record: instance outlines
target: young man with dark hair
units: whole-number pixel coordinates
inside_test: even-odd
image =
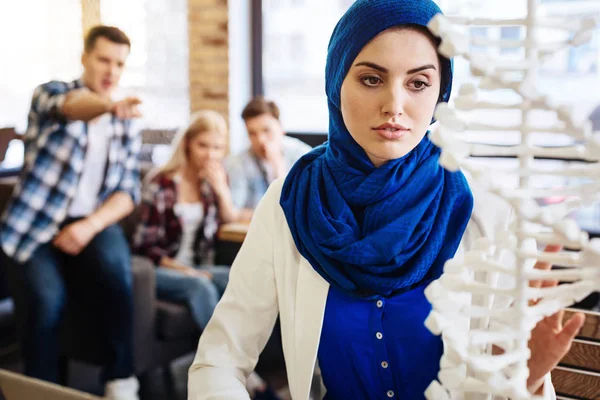
[[[138,380],[133,376],[132,287],[129,246],[117,222],[130,213],[139,200],[140,180],[137,160],[141,143],[139,132],[132,127],[132,119],[141,116],[138,107],[140,100],[132,96],[115,102],[110,97],[118,84],[130,50],[130,40],[116,27],[96,26],[86,36],[82,58],[83,76],[72,82],[53,81],[38,86],[34,92],[25,136],[25,160],[19,184],[15,188],[11,202],[1,219],[0,234],[2,262],[6,267],[20,321],[25,373],[30,376],[54,382],[58,381],[59,357],[59,328],[67,301],[85,309],[103,330],[98,336],[103,338],[109,362],[103,367],[102,378],[107,398],[115,400],[138,400]]]
[[[241,213],[242,219],[250,219],[253,211],[271,183],[277,178],[285,176],[297,160],[311,150],[310,146],[297,139],[286,136],[280,121],[280,112],[278,106],[273,102],[261,97],[254,97],[246,106],[241,115],[245,123],[250,141],[250,148],[243,152],[228,158],[226,168],[229,176],[233,202],[236,207],[243,210]]]

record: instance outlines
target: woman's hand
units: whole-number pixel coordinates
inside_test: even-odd
[[[199,177],[206,180],[212,187],[217,197],[217,201],[219,216],[222,223],[226,223],[238,221],[243,212],[243,211],[236,208],[233,203],[226,172],[222,164],[216,161],[208,161],[205,166],[200,172]]]
[[[200,177],[207,180],[217,195],[221,196],[229,190],[227,179],[227,175],[223,166],[219,162],[215,161],[208,161],[205,166],[200,173]]]
[[[529,348],[531,352],[531,357],[528,362],[530,373],[527,384],[528,388],[531,393],[541,393],[545,375],[555,368],[562,358],[566,355],[570,348],[573,340],[583,325],[586,317],[580,313],[574,314],[563,326],[562,319],[565,311],[561,310],[555,314],[540,321],[532,331],[531,338],[529,342]],[[553,287],[558,285],[558,281],[531,281],[529,286],[538,288],[543,287]],[[541,270],[550,270],[552,266],[550,263],[538,261],[534,268]],[[561,246],[553,245],[548,245],[545,249],[546,252],[557,252],[561,250]],[[530,305],[536,304],[531,302]]]

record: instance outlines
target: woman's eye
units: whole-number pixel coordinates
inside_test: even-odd
[[[363,84],[364,84],[371,87],[374,86],[376,86],[381,83],[381,79],[379,77],[373,76],[366,76],[368,77],[363,77],[362,80]]]
[[[412,82],[414,88],[418,90],[423,90],[431,85],[424,81],[417,80]]]

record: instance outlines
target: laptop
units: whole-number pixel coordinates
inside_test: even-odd
[[[101,400],[101,398],[96,396],[43,381],[0,369],[0,399],[3,394],[5,400]]]

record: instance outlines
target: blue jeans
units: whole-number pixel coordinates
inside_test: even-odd
[[[67,255],[56,248],[50,243],[40,246],[26,263],[20,264],[2,254],[12,292],[19,317],[24,362],[26,375],[53,382],[58,382],[59,356],[59,327],[68,299],[90,309],[90,314],[98,318],[105,330],[101,335],[106,341],[108,363],[103,366],[102,381],[125,378],[133,375],[133,302],[130,251],[125,237],[119,225],[112,225],[101,232],[76,256]]]
[[[164,300],[184,304],[188,307],[195,322],[200,330],[204,329],[211,317],[215,307],[223,294],[229,278],[229,268],[220,266],[204,266],[197,268],[212,273],[213,278],[209,279],[205,277],[189,276],[175,270],[162,267],[156,268],[156,275],[157,297]]]

